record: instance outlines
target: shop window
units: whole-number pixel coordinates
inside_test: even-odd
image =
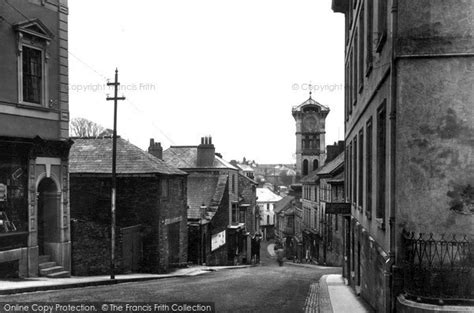
[[[28,231],[28,204],[27,181],[27,158],[26,160],[27,151],[13,146],[5,145],[0,152],[0,234],[5,233]]]

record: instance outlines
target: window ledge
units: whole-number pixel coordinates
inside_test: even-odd
[[[52,108],[48,108],[38,104],[23,102],[19,103],[15,105],[20,108],[27,109],[35,110],[45,112],[59,112],[59,110]]]

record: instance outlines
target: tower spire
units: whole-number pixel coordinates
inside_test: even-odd
[[[309,84],[309,99],[312,99],[312,84]]]

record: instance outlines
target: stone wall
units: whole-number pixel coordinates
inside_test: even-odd
[[[72,270],[71,274],[75,276],[100,275],[105,275],[110,274],[110,252],[111,248],[110,239],[110,225],[97,223],[96,222],[77,219],[71,219],[72,259]],[[115,274],[123,273],[122,262],[122,240],[119,229],[116,230],[116,245]]]
[[[168,196],[161,196],[160,183],[161,177],[119,177],[117,183],[116,221],[117,228],[138,225],[143,225],[141,235],[143,247],[143,259],[140,266],[140,271],[149,272],[164,272],[169,270],[168,233],[170,224],[179,223],[179,252],[178,263],[187,263],[187,234],[186,201],[186,189],[182,194],[180,189],[187,184],[181,182],[186,177],[180,176],[169,176],[168,180],[169,188]],[[70,179],[71,191],[71,218],[107,225],[110,223],[110,177],[86,177],[72,174]],[[74,259],[80,259],[86,262],[88,258],[75,255]],[[73,254],[82,252],[76,250]]]

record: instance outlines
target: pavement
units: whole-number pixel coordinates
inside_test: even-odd
[[[339,274],[331,274],[329,275],[323,275],[319,281],[312,284],[311,283],[305,303],[304,312],[307,313],[347,313],[345,312],[357,313],[374,312],[368,304],[363,299],[356,295],[351,287],[345,284],[344,278]],[[285,261],[285,265],[318,269],[329,269],[330,267],[317,265],[312,263],[297,263],[290,261]],[[270,243],[266,248],[271,257],[275,257],[274,244]]]
[[[39,291],[54,290],[69,288],[75,288],[91,286],[110,285],[122,283],[153,280],[177,277],[190,277],[200,275],[205,273],[227,269],[236,269],[250,267],[251,265],[240,265],[235,266],[195,266],[179,269],[171,273],[163,274],[127,274],[115,275],[115,279],[110,279],[109,275],[95,276],[75,276],[67,278],[57,278],[37,277],[20,279],[0,280],[0,295],[4,295],[31,292]]]

